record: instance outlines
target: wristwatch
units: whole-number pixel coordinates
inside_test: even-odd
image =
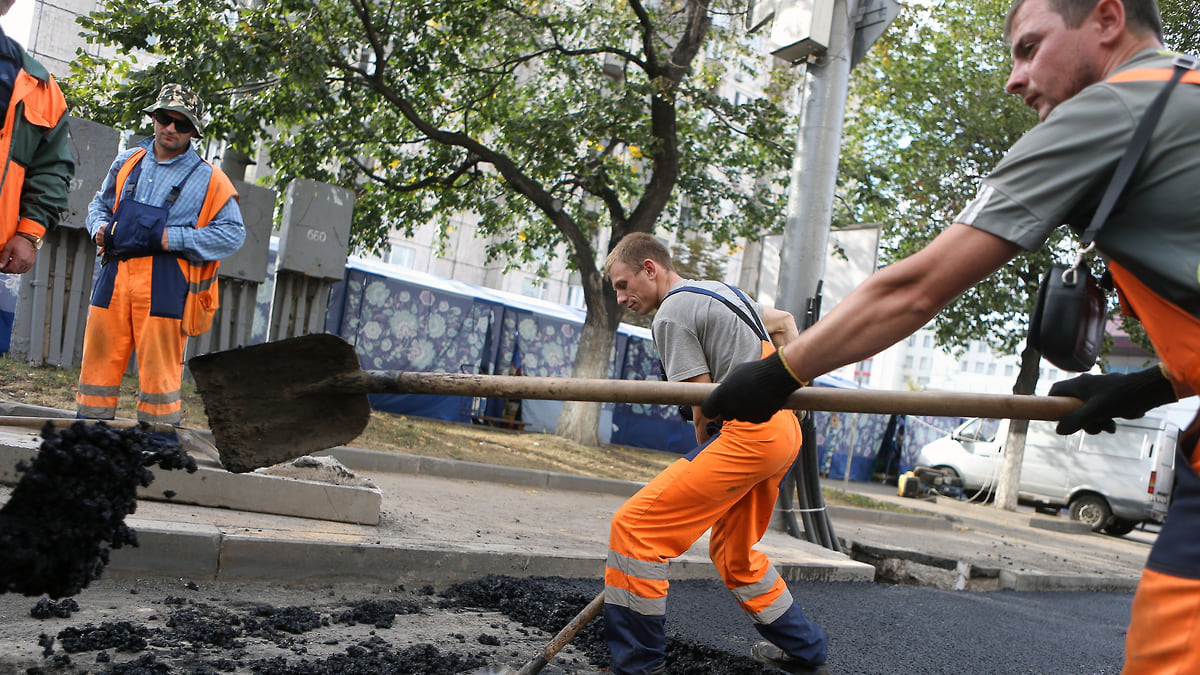
[[[24,232],[18,232],[17,235],[23,237],[31,243],[36,250],[40,250],[43,244],[43,238],[35,235]]]

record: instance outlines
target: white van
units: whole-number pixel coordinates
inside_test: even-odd
[[[1170,501],[1179,428],[1169,421],[1148,417],[1136,420],[1118,420],[1116,433],[1057,435],[1054,422],[1034,421],[1029,422],[1018,494],[1019,501],[1044,508],[1069,508],[1070,517],[1113,535],[1124,535],[1144,521],[1162,522]],[[921,448],[916,464],[950,471],[962,479],[963,487],[970,492],[993,492],[1001,472],[1003,447],[1007,437],[1009,420],[971,419],[950,434]]]

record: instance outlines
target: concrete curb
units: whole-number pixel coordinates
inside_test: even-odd
[[[637,482],[581,476],[547,471],[498,466],[472,462],[384,452],[341,446],[314,454],[332,456],[348,468],[356,470],[413,474],[455,479],[493,482],[534,488],[603,493],[630,497],[645,484]]]
[[[105,574],[123,578],[151,575],[166,575],[201,581],[277,581],[284,577],[291,583],[351,582],[441,586],[478,579],[491,573],[517,577],[558,576],[573,578],[596,578],[603,575],[605,564],[603,556],[540,555],[510,552],[422,549],[381,544],[320,541],[241,534],[223,534],[216,526],[129,519],[128,524],[138,532],[139,547],[114,550]],[[780,575],[787,581],[866,582],[874,580],[874,568],[848,559],[844,562],[778,563]],[[711,560],[688,554],[670,563],[671,579],[719,578]]]
[[[1029,571],[1021,572],[1002,570],[999,575],[1000,588],[1005,590],[1038,592],[1051,591],[1085,591],[1132,592],[1136,590],[1140,578],[1114,577],[1087,575],[1060,575]]]
[[[613,494],[621,496],[631,496],[645,484],[638,482],[590,477],[546,471],[497,466],[472,462],[385,452],[341,446],[314,454],[331,456],[352,470],[389,472],[498,483],[545,489]],[[951,529],[956,526],[951,519],[940,515],[918,515],[853,507],[827,506],[830,516],[836,520],[868,522],[924,529]]]
[[[354,582],[444,585],[476,579],[487,574],[589,578],[603,574],[604,556],[544,555],[507,551],[436,550],[374,541],[370,536],[333,541],[306,538],[295,533],[281,536],[239,529],[234,534],[217,526],[132,518],[127,523],[139,533],[139,548],[114,550],[106,573],[116,576],[162,575],[206,581],[286,580],[303,583]],[[417,474],[470,481],[493,482],[538,489],[589,492],[629,496],[642,487],[640,483],[342,447],[324,451],[352,470]],[[959,577],[963,588],[1032,591],[1133,591],[1138,578],[1068,575],[979,568],[943,556],[871,546],[865,557],[931,568]],[[777,561],[780,573],[787,581],[873,581],[878,567],[847,557],[844,564],[839,560],[792,563]],[[912,529],[945,530],[957,527],[951,518],[934,514],[926,516],[851,507],[829,506],[830,516],[839,521],[860,521]],[[705,556],[687,555],[671,562],[671,579],[717,578],[715,568]],[[845,550],[864,548],[848,541]]]
[[[1030,519],[1029,526],[1036,528],[1063,533],[1088,535],[1093,533],[1092,527],[1083,522],[1042,517],[1035,516]]]

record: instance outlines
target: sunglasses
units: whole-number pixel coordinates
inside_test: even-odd
[[[176,132],[185,134],[195,131],[195,126],[186,118],[176,118],[171,116],[164,109],[158,109],[153,112],[153,118],[160,124],[165,127],[174,123]]]

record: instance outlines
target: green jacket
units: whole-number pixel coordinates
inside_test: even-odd
[[[22,50],[23,66],[14,81],[12,95],[0,135],[0,157],[4,158],[3,170],[0,174],[0,246],[19,231],[41,236],[58,224],[62,213],[68,209],[68,191],[76,168],[68,144],[67,102],[57,84],[44,67]]]

